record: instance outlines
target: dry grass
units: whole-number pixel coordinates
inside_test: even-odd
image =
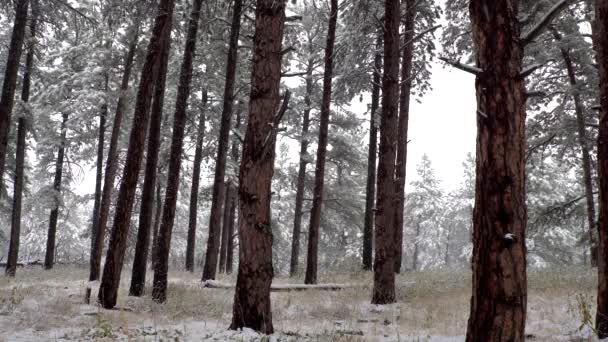
[[[159,338],[184,340],[219,339],[248,340],[262,338],[254,335],[222,335],[231,320],[233,290],[205,289],[200,286],[200,273],[175,272],[171,274],[167,304],[155,304],[149,297],[135,298],[127,296],[130,272],[124,270],[119,297],[118,307],[126,310],[102,310],[95,306],[83,305],[87,270],[67,267],[59,267],[51,272],[38,269],[19,270],[16,279],[0,278],[0,332],[0,340],[10,340],[22,333],[28,336],[63,338],[69,340],[155,340]],[[397,278],[397,304],[379,308],[370,304],[372,274],[360,272],[322,277],[323,282],[354,284],[359,285],[342,291],[307,291],[272,294],[273,320],[281,340],[350,341],[366,341],[385,338],[404,341],[426,341],[438,336],[453,336],[456,342],[465,333],[469,306],[471,273],[467,271],[434,271],[401,274]],[[558,338],[575,341],[584,335],[577,330],[585,320],[585,313],[594,312],[596,278],[594,270],[578,268],[564,268],[528,272],[528,332],[539,341],[552,341]],[[277,278],[275,283],[297,282],[301,279]],[[234,275],[219,279],[227,283],[236,281]]]

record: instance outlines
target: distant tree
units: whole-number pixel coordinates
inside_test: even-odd
[[[286,0],[257,0],[255,12],[255,32],[253,42],[253,64],[249,110],[249,117],[244,141],[239,178],[239,204],[240,208],[239,231],[239,266],[233,308],[233,315],[230,329],[238,329],[247,327],[266,334],[274,333],[270,301],[270,288],[273,276],[271,215],[270,211],[271,195],[271,184],[274,171],[275,147],[278,125],[288,97],[284,98],[284,105],[277,115],[279,103],[279,90],[281,74],[282,41],[284,28]]]

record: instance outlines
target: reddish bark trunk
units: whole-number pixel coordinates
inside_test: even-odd
[[[305,276],[305,284],[317,284],[318,253],[318,245],[321,214],[323,199],[325,167],[328,138],[328,134],[329,120],[331,112],[331,104],[333,67],[335,35],[338,13],[338,0],[331,0],[331,4],[328,31],[325,51],[323,89],[320,118],[320,123],[316,164],[315,173],[315,183],[313,193],[313,201],[310,216],[307,256],[307,264]]]
[[[16,272],[20,240],[21,214],[24,174],[25,150],[26,145],[27,123],[26,113],[19,117],[18,124],[17,139],[16,164],[14,184],[13,203],[11,223],[11,231],[8,256],[6,267],[6,275],[14,277]],[[21,100],[25,103],[29,102],[31,81],[34,59],[34,52],[37,16],[37,3],[32,4],[30,27],[30,39],[23,78]]]
[[[159,61],[159,68],[157,72],[155,83],[154,97],[151,110],[146,158],[146,162],[144,180],[141,198],[141,206],[139,214],[137,237],[133,262],[129,295],[134,296],[142,296],[144,293],[147,268],[147,260],[150,242],[150,230],[153,220],[155,190],[157,182],[158,159],[161,142],[161,125],[163,118],[163,109],[166,80],[166,76],[168,65],[170,45],[169,36],[164,41],[168,46],[162,48],[162,52]]]
[[[599,68],[600,83],[599,88],[601,110],[600,108],[600,114],[598,148],[599,199],[599,219],[598,223],[599,241],[598,276],[598,288],[597,303],[596,326],[598,332],[599,338],[604,338],[608,337],[608,223],[608,0],[596,0],[595,14],[594,41],[597,52],[597,61]]]
[[[476,78],[477,104],[477,141],[475,206],[473,214],[473,289],[466,341],[524,341],[527,292],[526,273],[526,249],[525,244],[527,219],[525,197],[525,124],[526,116],[524,79],[519,75],[522,70],[523,46],[520,37],[520,26],[518,20],[518,1],[505,1],[471,0],[470,7],[473,35],[476,51],[477,67],[484,71]]]
[[[412,75],[414,44],[415,23],[417,12],[416,0],[405,0],[406,8],[404,35],[404,47],[401,68],[401,88],[400,88],[398,136],[396,175],[396,187],[397,191],[395,217],[395,242],[397,250],[395,260],[395,272],[399,274],[402,266],[403,244],[404,218],[407,152],[409,116],[411,92],[412,84]]]
[[[163,212],[158,234],[158,259],[154,269],[153,290],[152,297],[155,302],[166,302],[167,281],[170,246],[179,185],[184,133],[187,119],[187,108],[191,82],[192,78],[193,60],[195,53],[199,19],[200,19],[202,0],[194,0],[188,24],[188,29],[180,73],[175,109],[168,175]]]
[[[222,236],[220,252],[219,265],[219,273],[226,273],[226,267],[228,248],[228,241],[231,237],[229,230],[230,230],[230,223],[229,223],[231,216],[230,208],[234,196],[235,190],[234,185],[229,182],[226,184],[224,210],[223,216],[222,231]]]
[[[14,103],[14,98],[18,73],[25,35],[29,0],[17,0],[15,3],[15,17],[11,39],[8,51],[8,55],[0,100],[0,196],[4,187],[3,177],[4,173],[9,131],[11,122],[11,116]]]
[[[222,214],[222,206],[224,202],[224,181],[228,148],[229,146],[229,137],[233,108],[237,61],[238,57],[238,43],[240,32],[240,23],[242,7],[242,0],[234,0],[233,15],[230,34],[230,40],[226,68],[226,79],[224,91],[224,100],[220,126],[219,141],[216,161],[211,210],[210,214],[207,245],[204,268],[202,278],[203,282],[210,279],[215,279],[217,267],[220,243]]]
[[[375,226],[375,238],[374,283],[372,299],[372,304],[389,304],[395,302],[395,258],[396,254],[394,217],[396,200],[395,177],[396,144],[398,137],[399,74],[399,21],[400,5],[399,0],[385,0],[384,45],[384,70],[382,84],[382,116],[380,130],[379,161],[377,175],[377,192]]]
[[[174,6],[174,0],[160,0],[158,10],[140,79],[128,149],[122,180],[116,204],[116,209],[110,242],[106,257],[98,298],[103,307],[109,309],[116,305],[118,290],[126,246],[128,233],[134,201],[135,193],[138,181],[147,129],[141,129],[149,126],[150,106],[156,72],[159,67],[159,56],[164,45],[162,41],[166,36],[164,32],[171,29]]]
[[[281,47],[284,27],[286,0],[257,0],[252,62],[252,74],[248,124],[244,142],[240,169],[239,200],[240,209],[239,216],[239,265],[233,310],[231,329],[238,329],[246,327],[268,334],[273,333],[273,329],[270,299],[270,288],[273,276],[272,247],[273,240],[270,211],[272,177],[274,172],[275,139],[268,139],[277,128],[267,124],[275,121],[274,115],[279,106],[279,91],[281,72]]]
[[[381,52],[382,46],[382,34],[378,33],[376,48],[377,49],[374,60],[374,68],[372,78],[372,100],[370,114],[370,136],[368,154],[367,183],[366,190],[366,199],[363,240],[362,263],[364,270],[372,270],[373,260],[374,211],[376,196],[376,170],[377,152],[378,124],[376,119],[379,106],[382,62],[382,56]]]
[[[198,203],[200,177],[201,169],[203,141],[204,141],[205,125],[206,118],[205,113],[207,101],[207,91],[205,88],[202,92],[201,105],[201,110],[198,128],[193,168],[192,184],[190,196],[189,221],[187,237],[186,258],[185,267],[187,271],[192,272],[194,271],[194,263],[196,236],[196,231]]]

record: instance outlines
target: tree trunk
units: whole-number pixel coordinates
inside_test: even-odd
[[[230,230],[230,223],[229,223],[231,216],[230,209],[231,205],[234,195],[235,189],[233,184],[229,180],[225,185],[225,200],[223,216],[221,245],[220,247],[219,270],[220,273],[225,273],[226,269],[228,246],[228,241],[231,237],[229,230]]]
[[[418,268],[418,264],[419,246],[420,226],[420,222],[417,222],[416,225],[415,237],[414,242],[414,248],[413,255],[412,270],[417,272]]]
[[[410,102],[412,83],[412,75],[414,44],[415,22],[418,10],[416,4],[416,0],[405,0],[406,8],[404,35],[403,39],[405,46],[403,52],[401,70],[401,83],[399,103],[399,114],[397,150],[396,181],[396,192],[397,190],[395,217],[395,242],[396,246],[395,269],[395,273],[400,273],[402,264],[403,246],[404,218],[405,195],[407,151]]]
[[[270,211],[272,177],[274,172],[274,162],[276,139],[268,139],[278,127],[272,127],[267,123],[275,122],[274,117],[279,105],[279,92],[281,72],[281,54],[285,15],[286,0],[257,0],[256,7],[255,32],[253,46],[251,91],[249,109],[249,117],[243,149],[239,175],[240,182],[238,191],[240,208],[239,219],[239,265],[233,309],[233,316],[230,329],[240,329],[246,327],[267,334],[274,333],[270,301],[270,288],[273,276],[272,249],[273,240]]]
[[[156,196],[155,205],[156,203],[155,214],[153,229],[153,234],[151,252],[151,259],[152,269],[155,268],[158,261],[157,244],[158,246],[158,234],[160,223],[161,223],[162,207],[161,186],[157,176]]]
[[[308,239],[307,262],[305,277],[305,284],[317,284],[318,245],[320,222],[323,199],[325,167],[328,138],[328,132],[329,120],[331,112],[331,105],[333,65],[335,36],[338,13],[338,0],[331,0],[331,5],[327,38],[325,50],[324,66],[323,91],[320,116],[320,123],[316,164],[315,173],[315,183],[313,193],[313,201],[310,215],[310,219]]]
[[[228,52],[226,68],[226,78],[224,90],[223,107],[221,119],[213,188],[211,209],[210,214],[207,245],[202,281],[211,279],[215,279],[218,260],[222,218],[222,206],[224,202],[224,180],[229,142],[229,137],[234,98],[234,93],[238,55],[238,43],[240,32],[240,24],[242,8],[242,0],[234,0],[232,24],[231,25],[229,48]]]
[[[111,196],[114,185],[114,180],[118,164],[117,161],[118,153],[117,149],[122,121],[124,115],[126,96],[129,86],[129,81],[136,51],[138,36],[139,38],[139,24],[135,24],[133,33],[124,64],[124,70],[122,78],[120,91],[110,139],[108,154],[106,161],[105,171],[102,194],[99,209],[97,214],[93,219],[98,222],[94,224],[95,228],[94,231],[90,261],[90,268],[89,281],[94,281],[99,280],[101,264],[101,259],[106,228],[111,202]]]
[[[93,251],[95,241],[95,237],[97,230],[97,226],[99,222],[97,219],[101,202],[103,175],[103,161],[106,125],[108,110],[107,97],[100,110],[97,152],[96,171],[96,178],[94,198],[94,203],[92,219],[91,236],[91,251]],[[107,71],[104,76],[104,91],[107,96],[109,90],[109,74]]]
[[[476,78],[477,104],[477,141],[475,206],[473,216],[473,292],[466,341],[524,341],[527,293],[525,233],[527,220],[525,194],[525,124],[526,116],[524,78],[519,75],[522,69],[523,47],[520,37],[520,26],[517,18],[518,1],[505,1],[471,0],[470,4],[473,38],[476,50],[477,67],[484,71]]]
[[[233,270],[234,240],[235,220],[237,205],[237,197],[238,183],[234,188],[232,192],[232,198],[230,202],[230,209],[229,207],[230,214],[228,224],[228,238],[227,245],[226,268],[226,273],[231,274]],[[234,163],[238,163],[239,159],[239,150],[238,146],[240,142],[239,138],[236,135],[233,139],[232,150],[232,158]],[[241,122],[241,113],[237,111],[235,126],[235,130],[240,130]]]
[[[60,139],[60,143],[57,157],[55,174],[53,183],[54,195],[53,207],[50,212],[49,225],[47,239],[45,259],[44,268],[48,270],[53,268],[55,255],[55,243],[57,226],[61,194],[61,188],[65,150],[67,130],[68,113],[62,113],[62,119]]]
[[[600,86],[599,84],[600,103],[601,107],[600,114],[598,148],[599,200],[599,222],[598,226],[599,238],[598,285],[596,326],[598,333],[598,337],[602,339],[608,337],[608,273],[607,269],[608,265],[608,0],[596,0],[595,15],[595,28],[594,41],[597,52],[597,61],[599,69]]]
[[[23,113],[19,118],[18,123],[17,139],[16,162],[12,213],[10,242],[5,275],[15,277],[20,241],[21,215],[23,186],[24,182],[24,170],[27,124],[27,113]],[[37,4],[33,3],[32,5],[30,25],[30,41],[28,45],[28,50],[23,78],[21,100],[25,103],[29,102],[32,70],[33,70],[35,41],[37,13]]]
[[[0,96],[0,197],[3,192],[4,186],[3,179],[7,149],[9,131],[11,122],[11,116],[14,103],[14,98],[18,73],[25,35],[25,29],[26,29],[29,0],[15,0],[15,17],[8,54],[1,95]]]
[[[310,115],[312,102],[311,98],[313,90],[313,81],[314,59],[309,57],[306,74],[306,92],[304,101],[306,105],[303,115],[302,124],[299,166],[296,190],[296,195],[294,217],[294,225],[292,239],[292,244],[290,264],[290,276],[293,277],[298,274],[300,243],[301,225],[303,213],[303,208],[305,188],[306,168],[308,163],[307,150],[309,143],[309,137]],[[312,46],[309,47],[312,51]]]
[[[170,34],[174,7],[174,0],[160,0],[158,10],[148,48],[146,57],[142,71],[135,107],[126,160],[121,185],[119,191],[110,242],[106,257],[98,298],[104,308],[108,309],[113,308],[116,304],[118,290],[126,246],[127,238],[141,163],[146,135],[150,114],[150,104],[154,87],[155,76],[160,66],[159,60],[163,47],[168,48],[170,44],[164,44],[163,40],[170,38]]]
[[[175,108],[168,174],[162,218],[158,234],[158,259],[154,269],[153,290],[152,296],[154,301],[163,303],[166,299],[167,283],[170,245],[179,185],[183,143],[187,118],[187,108],[192,76],[193,62],[196,46],[198,27],[201,11],[202,0],[194,0],[190,16],[179,80]]]
[[[587,219],[590,248],[590,258],[592,267],[597,267],[597,244],[595,232],[595,207],[593,191],[593,187],[592,168],[589,147],[587,141],[584,112],[584,106],[579,93],[575,68],[569,52],[566,48],[562,47],[560,49],[563,60],[565,64],[575,106],[578,139],[582,154],[583,183],[585,190],[585,194],[587,210]],[[558,31],[554,28],[551,29],[556,40],[560,42],[562,38]]]
[[[368,151],[367,183],[366,188],[366,200],[363,239],[362,264],[364,270],[372,270],[373,260],[374,211],[376,196],[376,172],[378,125],[376,118],[379,105],[382,62],[382,55],[381,51],[382,45],[382,36],[379,32],[376,43],[376,52],[374,60],[374,68],[372,76],[372,100],[370,114],[370,137]]]
[[[163,109],[165,88],[170,46],[162,48],[156,80],[149,127],[144,180],[141,198],[141,206],[139,214],[137,238],[132,268],[131,282],[129,291],[129,295],[138,297],[144,294],[147,269],[147,262],[150,240],[150,231],[154,207],[155,190],[157,182],[158,158],[161,141],[161,124],[163,120]],[[169,38],[163,42],[170,45]]]
[[[395,258],[396,254],[394,221],[396,200],[395,175],[397,150],[396,143],[398,139],[399,74],[399,21],[400,5],[399,0],[385,0],[384,43],[384,70],[382,82],[382,116],[380,130],[379,160],[377,174],[377,192],[375,226],[375,239],[376,245],[374,263],[374,283],[372,299],[372,304],[389,304],[395,302]]]
[[[190,197],[189,217],[189,221],[187,237],[186,258],[186,262],[185,267],[187,271],[192,272],[194,271],[194,260],[195,252],[196,232],[198,204],[199,188],[202,157],[203,157],[202,152],[205,130],[205,122],[206,118],[205,113],[208,98],[207,97],[207,90],[203,88],[201,102],[201,110],[197,134],[196,146],[194,160],[192,181]]]

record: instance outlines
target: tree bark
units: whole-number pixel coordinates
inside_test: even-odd
[[[596,0],[595,14],[594,41],[597,52],[597,61],[599,68],[599,74],[600,82],[599,86],[600,102],[601,107],[600,112],[598,148],[599,200],[599,222],[598,226],[599,238],[598,283],[596,326],[598,333],[600,339],[608,337],[608,273],[607,269],[608,265],[608,0]]]
[[[406,8],[404,35],[404,46],[401,69],[401,83],[399,103],[399,114],[397,150],[396,181],[396,187],[397,191],[395,217],[395,242],[396,246],[395,269],[395,273],[400,273],[402,264],[403,246],[404,219],[405,193],[408,138],[409,114],[412,83],[412,76],[414,45],[415,21],[418,10],[416,4],[416,0],[405,0]]]
[[[376,171],[378,127],[376,118],[379,105],[382,62],[382,35],[379,32],[376,43],[376,52],[374,60],[374,68],[372,76],[372,100],[370,114],[370,137],[368,151],[367,180],[366,189],[366,200],[363,239],[362,264],[364,270],[372,270],[373,260],[374,211],[376,196]]]
[[[477,105],[477,141],[475,207],[473,214],[473,292],[466,341],[524,341],[527,293],[525,240],[527,216],[526,211],[525,176],[525,124],[526,116],[524,80],[521,76],[523,56],[523,45],[520,38],[520,26],[518,20],[518,1],[505,1],[471,0],[470,7],[474,45],[476,50],[477,67],[483,71],[476,79]]]
[[[296,189],[296,195],[294,217],[294,225],[292,237],[292,244],[290,264],[290,276],[293,277],[297,275],[298,271],[300,248],[301,222],[302,222],[304,197],[305,190],[306,168],[308,163],[307,150],[309,143],[309,138],[310,114],[312,107],[312,103],[311,98],[313,90],[313,82],[314,60],[311,56],[308,61],[306,76],[306,92],[304,100],[306,107],[303,114],[300,148],[299,168]]]
[[[170,45],[162,43],[164,39],[170,38],[170,34],[165,34],[166,30],[170,32],[174,7],[174,0],[160,0],[158,10],[148,48],[146,57],[142,71],[135,107],[126,160],[121,185],[119,191],[110,242],[106,257],[98,298],[103,307],[107,309],[113,308],[116,304],[118,290],[126,246],[127,238],[141,163],[146,135],[150,114],[150,106],[156,73],[160,67],[158,62],[162,48]]]
[[[187,118],[187,109],[192,77],[193,61],[195,53],[198,28],[201,11],[202,0],[194,0],[188,24],[188,28],[184,50],[176,99],[168,174],[162,218],[158,234],[158,259],[154,269],[153,290],[152,297],[155,302],[166,302],[167,281],[170,247],[179,185],[183,143]]]
[[[139,24],[134,24],[133,35],[125,59],[124,66],[124,70],[121,82],[120,94],[118,100],[109,144],[108,155],[106,161],[103,187],[99,210],[94,219],[98,223],[94,223],[95,228],[94,231],[90,261],[90,268],[89,281],[95,281],[99,279],[100,273],[102,252],[111,201],[111,196],[114,185],[114,180],[118,165],[117,161],[118,153],[117,149],[120,132],[125,109],[126,93],[129,87],[129,81],[133,65],[139,34]]]
[[[238,56],[238,43],[240,32],[240,24],[242,8],[242,0],[234,0],[233,13],[230,35],[229,47],[226,68],[226,78],[224,90],[223,107],[221,118],[218,147],[217,154],[209,224],[207,246],[202,281],[211,279],[215,279],[217,270],[222,218],[222,206],[224,202],[224,192],[223,190],[227,156],[229,144],[229,138],[234,98],[234,92],[236,76]]]
[[[587,219],[590,247],[590,258],[592,267],[597,267],[597,244],[595,232],[595,207],[593,191],[593,184],[591,158],[587,138],[585,123],[584,106],[579,93],[575,68],[569,52],[566,48],[561,47],[560,50],[566,69],[570,86],[572,91],[572,97],[574,101],[577,126],[578,139],[582,155],[583,183],[585,190],[585,195],[587,210]],[[552,31],[556,40],[560,42],[562,38],[557,30],[553,27]]]
[[[27,127],[27,113],[23,113],[18,119],[16,161],[13,201],[11,224],[11,231],[8,256],[6,267],[6,276],[15,277],[20,241],[22,198],[24,179],[24,168]],[[26,62],[23,77],[21,99],[24,103],[28,103],[30,95],[31,79],[33,68],[37,15],[37,3],[32,4],[30,27],[30,41],[28,45],[28,52],[26,56]]]
[[[412,265],[412,270],[417,272],[418,268],[418,264],[419,246],[420,226],[420,222],[417,222],[416,225],[415,237],[414,242],[414,247]]]
[[[99,221],[97,219],[101,202],[103,177],[103,162],[106,124],[108,111],[107,98],[100,108],[97,153],[96,170],[96,178],[94,198],[94,203],[92,219],[91,236],[91,252],[94,248],[95,236],[97,233]],[[104,91],[107,96],[109,89],[109,72],[104,72]]]
[[[399,74],[399,43],[400,5],[399,0],[385,0],[384,43],[384,70],[382,82],[382,116],[380,130],[379,158],[377,174],[377,191],[375,225],[375,239],[376,245],[374,263],[374,282],[372,300],[372,304],[389,304],[395,302],[395,259],[396,255],[394,218],[396,201],[395,176],[397,150],[396,143],[398,139]]]
[[[50,214],[45,257],[44,268],[48,270],[53,268],[55,253],[55,244],[61,194],[61,187],[63,171],[67,130],[67,126],[68,114],[64,112],[62,115],[61,131],[60,138],[60,143],[57,157],[55,174],[53,183],[54,197],[54,202]]]
[[[235,220],[237,205],[237,199],[238,185],[234,186],[233,184],[234,188],[232,194],[232,198],[230,202],[230,209],[229,207],[230,214],[228,224],[228,238],[227,245],[226,268],[226,273],[231,274],[233,270],[234,240]],[[239,138],[236,135],[233,139],[232,150],[232,158],[234,163],[238,163],[239,159],[239,150],[238,146],[240,142]],[[235,130],[240,130],[241,122],[241,113],[237,111],[235,127]]]
[[[9,131],[11,122],[11,116],[14,103],[14,98],[18,73],[25,35],[25,29],[26,29],[29,0],[17,0],[15,3],[15,17],[11,39],[8,51],[8,55],[0,100],[0,197],[4,188],[3,177],[4,173]]]
[[[228,241],[231,237],[229,230],[230,230],[230,209],[231,205],[234,195],[235,189],[232,183],[229,180],[225,185],[225,199],[223,215],[222,232],[221,244],[220,248],[219,269],[219,273],[226,273],[226,269],[228,246]]]
[[[257,0],[252,62],[252,75],[248,122],[243,149],[239,175],[240,182],[239,187],[239,265],[233,309],[233,316],[230,329],[238,329],[246,327],[267,334],[274,333],[270,301],[270,288],[273,276],[272,249],[273,240],[270,210],[272,177],[274,172],[274,161],[276,140],[267,138],[276,133],[277,127],[272,127],[267,123],[276,121],[274,117],[279,105],[279,90],[281,73],[282,43],[285,19],[286,0]]]
[[[155,84],[154,97],[152,105],[148,136],[148,142],[146,156],[146,163],[143,187],[141,198],[141,206],[139,214],[137,237],[133,262],[129,295],[138,297],[144,294],[147,269],[147,264],[150,241],[150,229],[153,223],[152,218],[154,210],[154,204],[155,190],[157,182],[158,158],[161,142],[161,127],[163,119],[163,112],[164,98],[170,46],[162,47]],[[163,43],[170,44],[168,37]]]
[[[151,251],[151,259],[152,269],[155,268],[158,261],[158,254],[157,250],[158,240],[158,233],[161,221],[162,209],[162,205],[161,186],[160,182],[157,176],[156,196],[155,205],[156,203],[155,214],[153,229],[153,235]]]
[[[187,271],[192,272],[194,271],[194,259],[195,253],[196,231],[199,189],[202,157],[203,157],[202,153],[205,130],[205,126],[206,116],[205,112],[208,98],[207,97],[207,90],[203,88],[201,102],[201,110],[198,128],[193,168],[193,172],[190,198],[189,217],[189,221],[187,237],[186,256],[186,262],[185,267]]]
[[[324,66],[323,91],[320,116],[320,123],[316,164],[315,173],[315,183],[313,193],[313,201],[310,215],[310,219],[308,239],[307,262],[305,277],[305,284],[317,284],[318,246],[321,213],[323,201],[324,181],[326,156],[328,140],[328,134],[329,120],[331,112],[331,106],[334,48],[336,27],[338,15],[338,0],[331,0],[330,14],[329,21],[327,39],[325,49]]]

